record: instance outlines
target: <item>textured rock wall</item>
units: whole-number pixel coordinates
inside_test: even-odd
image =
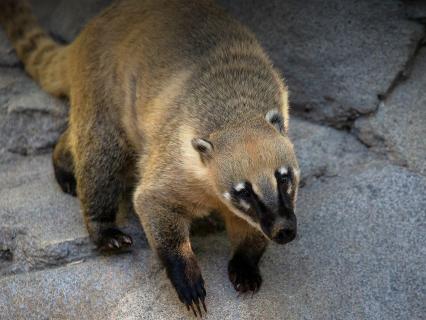
[[[426,311],[426,166],[426,47],[423,41],[425,36],[426,8],[422,1],[318,1],[287,1],[219,0],[222,4],[255,32],[287,80],[291,92],[292,114],[290,134],[295,143],[303,174],[297,213],[300,231],[297,240],[284,247],[271,245],[262,261],[263,287],[254,297],[237,297],[227,278],[226,267],[230,247],[223,233],[194,237],[194,245],[207,285],[209,319],[424,319]],[[50,156],[52,147],[66,125],[67,103],[46,95],[25,73],[0,29],[0,319],[186,319],[189,315],[178,300],[157,260],[149,250],[141,228],[133,215],[121,221],[137,242],[132,252],[116,256],[99,256],[88,239],[76,199],[62,193],[54,180]],[[105,0],[73,1],[33,0],[34,11],[45,28],[59,41],[71,41],[90,18],[110,2]]]

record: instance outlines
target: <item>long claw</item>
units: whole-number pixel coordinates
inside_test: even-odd
[[[205,300],[206,299],[202,298],[202,304],[205,312],[207,313],[207,309],[205,304]]]
[[[190,306],[195,316],[196,318],[197,316],[197,314],[195,309],[194,308],[193,304],[190,305]]]
[[[120,246],[119,242],[115,239],[112,239],[112,243],[113,247],[117,248],[121,247]]]
[[[198,311],[199,313],[201,318],[202,318],[202,314],[198,299],[197,299],[195,303]]]

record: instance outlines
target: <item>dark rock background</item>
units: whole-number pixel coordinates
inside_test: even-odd
[[[329,0],[287,1],[219,0],[221,4],[253,30],[285,77],[291,92],[292,117],[290,124],[303,175],[297,211],[300,229],[298,239],[285,247],[271,245],[262,262],[264,284],[260,292],[253,297],[237,297],[227,277],[226,268],[230,248],[223,232],[194,237],[194,246],[207,283],[209,319],[425,319],[426,311],[426,50],[425,40],[426,6],[422,0],[382,1],[377,0],[347,1]],[[67,103],[45,94],[24,72],[3,32],[0,29],[0,319],[186,319],[189,315],[178,300],[156,259],[148,248],[144,235],[133,215],[121,222],[137,241],[131,253],[107,257],[99,255],[88,240],[77,200],[61,192],[54,179],[50,156],[52,148],[66,124]],[[87,21],[110,2],[105,0],[85,1],[32,0],[34,11],[45,28],[59,41],[71,41]]]

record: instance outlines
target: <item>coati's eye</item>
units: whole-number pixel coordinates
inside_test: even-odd
[[[232,190],[233,195],[239,198],[245,198],[245,199],[249,198],[251,194],[252,188],[251,184],[248,182],[241,182],[239,183],[233,187],[233,192]]]
[[[287,184],[291,178],[291,168],[288,168],[283,166],[276,171],[275,174],[277,181],[281,184]]]
[[[248,182],[241,182],[233,186],[230,192],[225,192],[223,195],[226,199],[232,202],[234,206],[245,211],[251,209],[251,205],[253,194],[252,185]]]

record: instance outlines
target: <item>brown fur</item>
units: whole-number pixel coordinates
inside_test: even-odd
[[[282,116],[285,130],[288,126],[288,97],[287,88],[253,35],[209,0],[125,0],[116,2],[89,23],[77,38],[68,46],[58,45],[41,30],[25,3],[3,0],[0,4],[0,19],[27,71],[45,90],[55,95],[68,95],[71,105],[68,128],[54,150],[54,165],[59,174],[73,173],[77,183],[77,193],[81,203],[90,235],[101,246],[126,246],[130,240],[116,230],[115,219],[119,197],[127,188],[129,171],[138,176],[134,205],[152,247],[157,250],[182,301],[189,305],[193,303],[185,297],[185,290],[197,290],[191,283],[203,284],[201,275],[189,242],[189,225],[192,219],[218,208],[224,216],[236,257],[243,256],[230,269],[242,261],[252,261],[256,268],[267,242],[263,234],[236,215],[222,196],[232,185],[244,179],[256,182],[262,174],[268,182],[274,180],[274,170],[283,165],[298,168],[291,142],[286,135],[279,132],[265,120],[265,113],[276,108]],[[191,146],[191,139],[197,137],[209,139],[214,147],[210,160],[204,158]],[[181,265],[182,275],[172,274],[177,265]],[[183,283],[190,283],[186,289],[178,289]],[[197,292],[198,297],[203,300],[203,295]]]

